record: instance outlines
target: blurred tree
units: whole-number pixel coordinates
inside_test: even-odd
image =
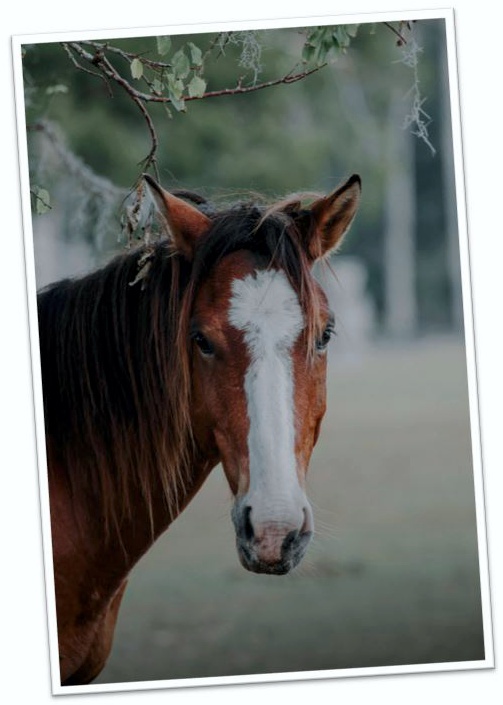
[[[100,263],[117,249],[143,235],[136,222],[134,186],[145,167],[158,174],[165,187],[199,190],[212,200],[248,197],[253,190],[271,197],[294,191],[331,190],[341,178],[356,171],[363,175],[364,195],[361,211],[342,252],[361,256],[369,272],[368,285],[383,323],[390,329],[392,300],[409,301],[409,330],[427,329],[433,321],[449,325],[451,299],[446,279],[446,262],[444,186],[435,192],[434,185],[450,179],[449,146],[439,135],[445,120],[441,96],[447,93],[444,74],[439,69],[439,47],[444,47],[444,21],[424,21],[409,27],[404,23],[227,33],[24,46],[25,90],[33,205],[43,229],[57,228],[67,242],[88,246],[89,263]],[[409,259],[397,270],[397,252],[386,239],[392,204],[395,210],[395,240]],[[408,57],[412,42],[421,30],[420,83]],[[394,177],[396,188],[409,189],[410,213],[397,220],[406,203],[402,195],[391,200],[389,187]],[[393,294],[392,277],[400,275],[408,290]],[[422,103],[427,95],[430,114],[434,116],[431,129]],[[415,133],[419,139],[408,150],[406,134]],[[454,233],[452,267],[456,267],[456,238]],[[124,230],[120,239],[119,214]],[[438,154],[432,159],[432,145]]]
[[[402,109],[401,103],[403,92],[396,85],[390,93],[387,142],[387,152],[389,163],[386,184],[384,248],[385,284],[385,323],[388,334],[395,338],[405,338],[415,334],[417,327],[417,313],[415,271],[415,231],[416,191],[415,187],[413,147],[411,143],[411,135],[406,131],[397,132],[396,128]]]

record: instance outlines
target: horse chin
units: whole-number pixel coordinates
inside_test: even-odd
[[[292,564],[283,562],[274,564],[269,564],[257,561],[251,564],[241,561],[243,566],[248,570],[257,574],[278,575],[285,575],[291,571],[294,566]]]

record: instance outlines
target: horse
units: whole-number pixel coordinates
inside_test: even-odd
[[[37,295],[60,675],[62,686],[89,684],[102,671],[111,649],[116,620],[132,567],[191,501],[217,463],[221,463],[233,497],[231,514],[239,559],[245,570],[272,575],[285,575],[301,561],[313,534],[313,513],[305,493],[306,472],[326,408],[326,356],[335,322],[326,298],[313,275],[313,264],[329,256],[340,244],[355,215],[362,190],[359,175],[354,175],[327,196],[312,196],[307,207],[298,195],[268,206],[245,202],[223,210],[205,211],[200,201],[165,191],[150,175],[143,176],[164,232],[159,240],[122,253],[102,268],[80,278],[63,280],[45,288]]]

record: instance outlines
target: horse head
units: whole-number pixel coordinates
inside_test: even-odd
[[[184,257],[190,268],[187,321],[183,331],[190,359],[192,432],[197,447],[220,460],[234,498],[232,515],[240,561],[245,568],[258,573],[285,574],[299,563],[313,534],[313,515],[305,490],[308,466],[326,408],[326,379],[327,347],[334,329],[334,318],[324,294],[311,273],[314,263],[330,255],[340,244],[355,215],[362,185],[356,174],[328,196],[317,198],[305,208],[298,199],[290,199],[265,210],[249,205],[210,217],[180,198],[163,190],[150,176],[146,178],[159,213],[178,252]]]

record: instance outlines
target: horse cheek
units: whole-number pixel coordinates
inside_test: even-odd
[[[234,495],[243,493],[247,490],[249,478],[249,465],[248,442],[249,423],[244,390],[244,370],[237,367],[228,371],[219,380],[215,404],[217,410],[215,422],[215,433],[224,469],[230,488]]]
[[[296,453],[299,474],[301,481],[307,473],[308,467],[313,450],[319,438],[322,422],[326,409],[326,361],[322,359],[316,363],[314,370],[305,363],[298,360],[294,366],[294,376],[295,390],[294,395],[295,413]]]
[[[314,441],[313,445],[317,444],[322,422],[326,412],[327,404],[326,370],[326,356],[322,361],[322,369],[317,381],[317,384],[314,389],[315,398],[313,403],[313,407],[315,415],[315,424]]]
[[[192,429],[195,440],[200,447],[211,448],[216,446],[213,430],[214,430],[214,421],[212,410],[211,398],[212,394],[211,375],[208,375],[207,369],[203,369],[204,365],[202,360],[196,358],[200,357],[197,352],[192,369]]]

